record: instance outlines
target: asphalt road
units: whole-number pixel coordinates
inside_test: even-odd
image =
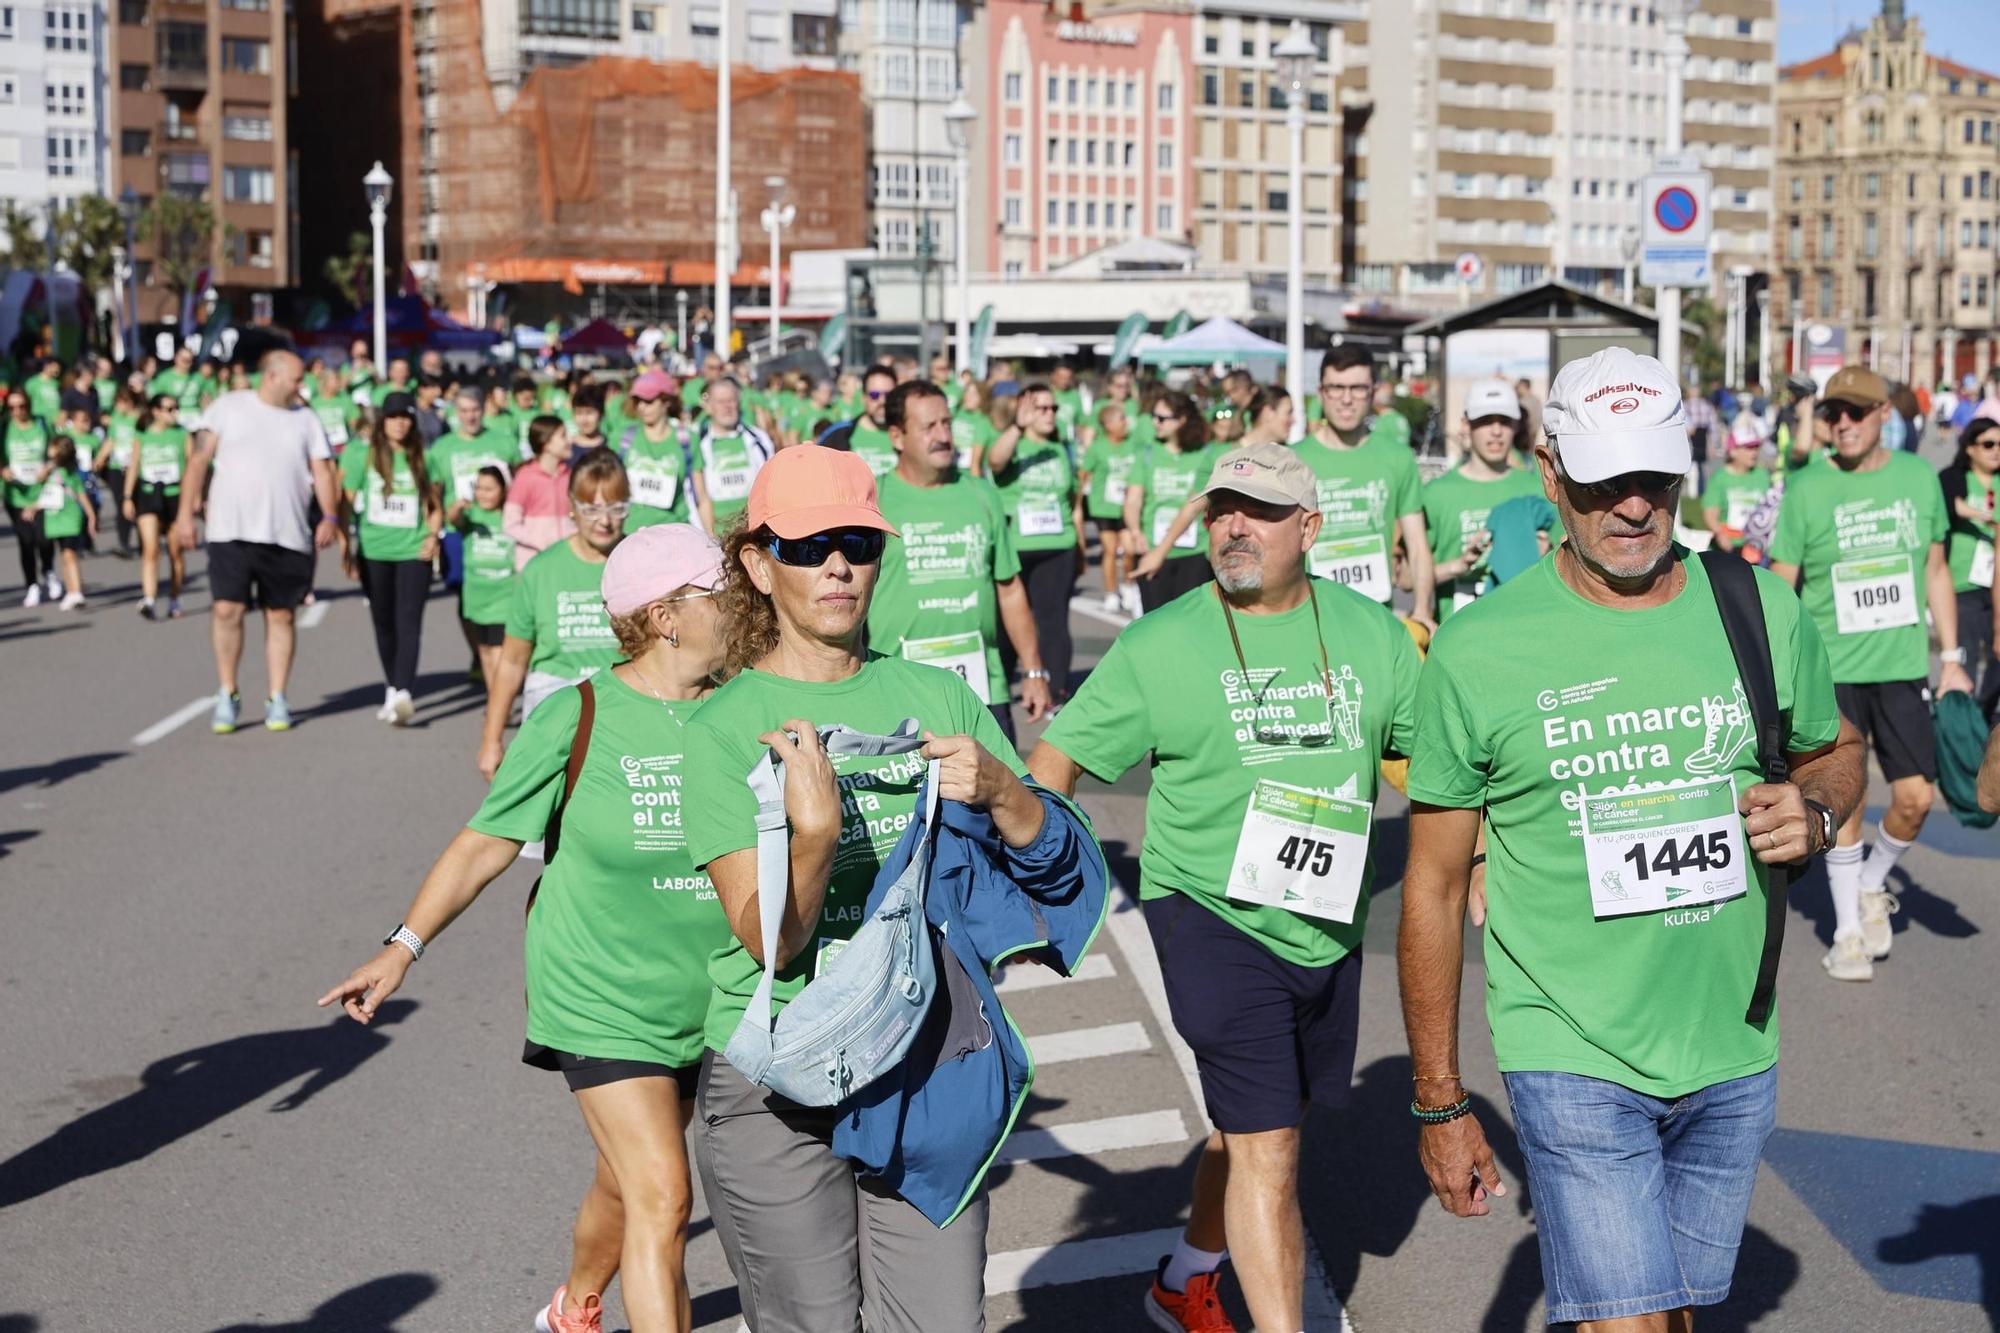
[[[386,1022],[367,1030],[313,1008],[313,998],[369,953],[483,790],[472,762],[480,716],[448,600],[432,602],[415,727],[398,733],[371,718],[381,691],[363,603],[324,560],[328,589],[301,635],[289,735],[255,727],[262,680],[256,627],[245,658],[246,729],[215,739],[194,704],[213,690],[204,586],[197,577],[182,622],[147,624],[135,616],[136,566],[104,555],[86,562],[92,602],[82,613],[21,609],[10,560],[0,588],[0,667],[9,701],[0,779],[0,1333],[141,1329],[287,1333],[524,1330],[566,1268],[568,1229],[591,1159],[584,1128],[559,1080],[520,1065],[520,906],[533,872],[514,869],[425,957]],[[1993,1070],[2000,833],[1966,833],[1941,810],[1898,872],[1904,893],[1894,955],[1867,987],[1827,982],[1817,963],[1832,922],[1818,875],[1797,886],[1785,970],[1780,1122],[1757,1193],[1734,1298],[1701,1328],[1983,1330],[2000,1307],[2000,1142],[1987,1132],[2000,1087]],[[1009,1007],[1042,1062],[1031,1106],[994,1175],[987,1313],[993,1329],[1135,1329],[1149,1270],[1179,1224],[1203,1122],[1186,1066],[1146,982],[1153,965],[1137,915],[1123,901],[1084,978],[1008,992]],[[1528,1330],[1543,1322],[1531,1212],[1480,1016],[1477,948],[1468,969],[1465,1059],[1514,1194],[1488,1220],[1459,1222],[1437,1210],[1417,1170],[1392,959],[1405,811],[1384,801],[1354,1102],[1310,1121],[1303,1188],[1316,1250],[1314,1329],[1338,1327],[1334,1291],[1361,1330]],[[1143,819],[1144,776],[1084,793],[1117,870],[1130,883]],[[737,1298],[699,1202],[689,1261],[699,1327],[735,1330]],[[1080,662],[1094,661],[1115,629],[1079,602]]]

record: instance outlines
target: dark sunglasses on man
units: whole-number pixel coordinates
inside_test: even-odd
[[[814,534],[800,538],[787,538],[771,534],[765,547],[775,559],[788,566],[810,568],[822,567],[837,548],[848,565],[859,566],[872,565],[878,562],[885,548],[887,534],[877,529],[847,528]]]
[[[1636,491],[1652,500],[1667,497],[1684,482],[1684,476],[1672,473],[1639,471],[1621,474],[1595,482],[1585,483],[1563,476],[1566,483],[1591,498],[1600,501],[1617,501]]]
[[[1874,406],[1858,404],[1841,400],[1830,400],[1820,405],[1816,413],[1819,419],[1830,424],[1835,424],[1843,419],[1854,422],[1862,421],[1874,410]]]

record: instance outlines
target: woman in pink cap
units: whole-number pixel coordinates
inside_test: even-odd
[[[526,934],[527,1036],[523,1062],[564,1074],[598,1150],[596,1174],[579,1210],[568,1277],[535,1320],[542,1333],[598,1333],[604,1288],[622,1271],[624,1302],[633,1333],[692,1327],[683,1259],[693,1196],[685,1144],[709,998],[708,958],[730,935],[709,880],[694,867],[683,831],[684,733],[723,664],[725,641],[715,593],[723,582],[722,551],[694,526],[649,527],[618,544],[603,568],[602,596],[625,661],[551,697],[525,722],[476,815],[439,858],[382,950],[319,1000],[367,1024],[435,937],[513,863],[525,843],[546,838],[548,866],[531,898]]]
[[[724,540],[730,579],[722,593],[729,679],[688,728],[688,852],[717,888],[730,931],[708,964],[712,985],[694,1141],[707,1202],[753,1329],[854,1330],[864,1314],[869,1333],[934,1333],[981,1328],[988,1203],[982,1193],[942,1230],[880,1182],[863,1182],[831,1148],[834,1109],[801,1107],[747,1079],[722,1055],[762,977],[754,799],[744,779],[768,746],[785,759],[791,883],[774,991],[787,1004],[857,930],[877,871],[913,816],[928,757],[941,759],[940,797],[988,808],[1000,835],[1015,848],[1029,845],[1042,828],[1043,807],[1021,780],[1025,770],[982,698],[956,672],[867,650],[867,614],[890,525],[880,512],[874,478],[862,457],[812,444],[781,450],[757,472],[742,519]],[[928,739],[921,754],[828,757],[815,726],[837,724],[881,735],[914,716]]]

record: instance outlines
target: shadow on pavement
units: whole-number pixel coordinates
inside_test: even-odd
[[[1909,1232],[1879,1240],[1876,1257],[1889,1264],[1914,1264],[1945,1256],[1973,1255],[1980,1267],[1980,1304],[2000,1329],[2000,1195],[1986,1195],[1957,1205],[1923,1204]]]
[[[698,1328],[741,1316],[742,1310],[739,1291],[732,1285],[725,1288],[693,1296],[691,1302],[693,1320],[691,1326]]]
[[[74,756],[44,764],[0,770],[0,793],[10,792],[18,788],[30,786],[51,787],[69,779],[89,774],[113,760],[124,757],[123,752],[94,752]]]
[[[11,852],[13,844],[25,841],[39,835],[39,830],[21,830],[19,831],[0,831],[0,859],[5,859]]]
[[[88,627],[84,621],[72,618],[60,622],[43,625],[24,625],[20,627],[0,627],[0,642],[9,642],[34,637],[46,636]]]
[[[441,1284],[431,1275],[405,1272],[378,1278],[347,1290],[325,1301],[304,1321],[279,1323],[235,1324],[215,1333],[396,1333],[398,1322],[437,1292]]]
[[[136,1091],[86,1113],[0,1165],[0,1208],[11,1207],[93,1175],[127,1166],[239,1109],[303,1075],[311,1076],[299,1089],[268,1108],[280,1112],[295,1109],[354,1070],[390,1043],[378,1028],[400,1021],[416,1008],[415,1001],[391,1000],[379,1009],[373,1025],[365,1027],[340,1013],[323,1025],[247,1035],[172,1055],[153,1063],[140,1074]]]
[[[40,1321],[36,1316],[25,1314],[0,1314],[0,1333],[35,1333],[40,1327]]]
[[[1980,933],[1979,927],[1961,913],[1956,904],[1919,885],[1902,866],[1898,866],[1889,873],[1902,908],[1897,918],[1892,919],[1892,928],[1906,930],[1918,925],[1943,938],[1958,939],[1969,938]]]
[[[317,703],[294,714],[295,721],[323,719],[344,713],[365,710],[372,711],[382,705],[384,686],[380,681],[372,681],[325,696]],[[414,697],[421,699],[464,684],[463,672],[445,671],[420,675],[415,682]]]
[[[1729,1298],[1722,1305],[1699,1307],[1695,1321],[1702,1333],[1745,1333],[1781,1307],[1784,1295],[1795,1285],[1802,1270],[1798,1255],[1755,1226],[1745,1230]],[[1545,1323],[1533,1308],[1544,1293],[1537,1242],[1531,1236],[1516,1246],[1480,1328],[1481,1333],[1540,1333]]]

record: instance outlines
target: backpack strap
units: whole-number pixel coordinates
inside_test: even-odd
[[[577,683],[580,700],[580,713],[576,729],[573,735],[565,771],[562,793],[550,816],[544,838],[544,864],[552,863],[557,854],[563,817],[580,777],[587,755],[594,727],[595,705],[594,684],[588,677]],[[531,910],[540,886],[539,876],[528,897],[527,909]]]
[[[1702,552],[1700,558],[1710,584],[1750,707],[1760,768],[1767,782],[1775,784],[1790,782],[1789,759],[1783,744],[1783,719],[1779,709],[1770,645],[1753,567],[1734,554],[1711,550]],[[1795,867],[1767,865],[1765,941],[1745,1022],[1761,1027],[1770,1016],[1786,918],[1788,892]]]

